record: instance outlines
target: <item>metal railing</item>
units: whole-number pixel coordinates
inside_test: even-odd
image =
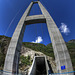
[[[21,71],[20,73],[16,74],[17,73],[12,74],[11,72],[0,70],[0,75],[9,75],[7,74],[14,75],[28,75],[28,72],[26,71]]]
[[[59,75],[70,74],[74,74],[75,75],[75,71],[70,71],[72,72],[68,72],[60,73],[52,73],[48,75]]]
[[[59,75],[70,74],[74,74],[75,75],[75,71],[71,71],[69,72],[57,73],[51,73],[47,75]],[[4,75],[6,75],[10,74],[12,73],[11,72],[0,70],[0,75],[3,75],[4,72]],[[13,75],[28,75],[28,72],[27,74],[24,70],[24,72],[22,71],[21,73],[17,74],[12,74]]]

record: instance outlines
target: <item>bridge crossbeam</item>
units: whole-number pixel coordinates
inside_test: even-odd
[[[27,16],[25,22],[26,25],[38,23],[46,23],[46,20],[44,16],[42,15],[34,15],[32,16]]]

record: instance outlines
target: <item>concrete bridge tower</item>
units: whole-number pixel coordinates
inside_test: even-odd
[[[66,46],[62,36],[57,26],[48,12],[45,8],[41,3],[40,1],[36,1],[34,2],[32,1],[24,13],[19,22],[15,30],[9,45],[5,60],[4,69],[5,70],[3,71],[8,71],[12,73],[5,73],[5,72],[2,74],[5,75],[13,75],[13,73],[19,74],[18,73],[18,68],[19,60],[20,52],[22,44],[23,37],[26,25],[30,24],[39,23],[46,23],[47,25],[48,30],[52,43],[54,53],[55,57],[56,67],[57,65],[57,70],[59,70],[59,73],[68,72],[73,71],[73,69],[71,61],[68,50]],[[38,15],[28,16],[29,12],[30,12],[31,8],[35,3],[39,3],[38,4],[42,12],[42,15]],[[68,75],[73,75],[73,73],[69,73],[71,74],[65,74]],[[65,67],[65,69],[63,70],[60,68]]]

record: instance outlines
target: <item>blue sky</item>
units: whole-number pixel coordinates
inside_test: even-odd
[[[43,4],[50,14],[54,20],[58,27],[63,37],[66,42],[72,39],[75,39],[75,0],[40,0],[42,4]],[[18,22],[19,22],[20,19],[26,9],[32,0],[0,0],[0,35],[5,35],[11,37],[12,37],[13,34]],[[51,43],[47,28],[46,24],[44,23],[40,23],[42,24],[34,24],[26,26],[26,27],[23,40],[25,42],[29,42],[42,43],[46,45],[50,43]],[[38,5],[37,4],[33,4],[35,5],[33,6],[29,15],[33,15],[42,14],[40,10]]]

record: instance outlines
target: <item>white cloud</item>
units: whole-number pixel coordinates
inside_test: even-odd
[[[61,32],[67,35],[68,35],[69,32],[70,34],[70,31],[66,24],[62,23],[61,24],[60,28],[59,28]]]
[[[41,36],[38,36],[35,41],[32,41],[32,43],[41,43],[43,40]]]

